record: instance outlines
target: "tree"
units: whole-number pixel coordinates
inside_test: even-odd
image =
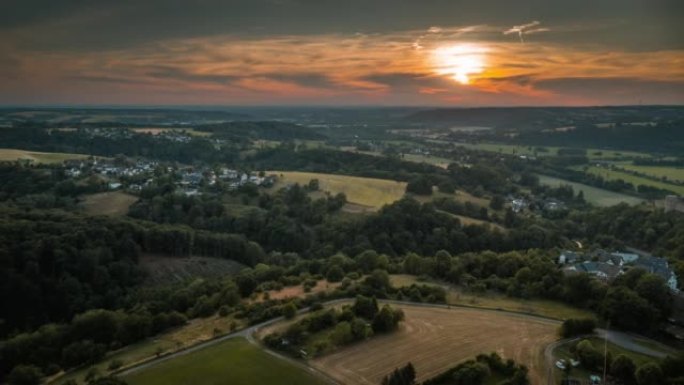
[[[653,362],[649,362],[639,367],[636,372],[636,379],[638,385],[662,385],[664,382],[664,378],[663,373],[659,365]]]
[[[589,340],[582,340],[577,344],[576,349],[576,354],[583,366],[587,369],[592,370],[596,370],[600,369],[603,365],[604,359],[603,354],[594,347]]]
[[[41,383],[42,372],[36,366],[28,365],[18,365],[11,371],[7,378],[8,384],[15,385],[37,385]]]
[[[292,319],[296,316],[297,312],[297,308],[293,302],[289,302],[289,303],[283,306],[282,311],[283,316],[287,319]]]
[[[622,385],[633,385],[635,382],[635,373],[636,367],[634,363],[627,355],[621,354],[616,357],[612,362],[610,366],[610,375],[617,381]]]
[[[422,176],[413,179],[408,182],[406,188],[406,193],[412,193],[418,195],[432,195],[432,188],[433,184],[429,178],[423,175]]]
[[[560,333],[563,338],[568,338],[580,335],[591,334],[594,330],[596,326],[596,321],[590,318],[588,319],[568,319],[563,322],[560,329]]]
[[[340,282],[344,277],[344,272],[341,267],[337,265],[333,265],[330,269],[329,268],[326,275],[326,279],[330,282]]]
[[[404,316],[403,312],[399,309],[393,309],[388,305],[384,305],[376,315],[373,319],[372,324],[372,328],[375,333],[383,333],[392,331],[396,329],[400,321],[403,320]]]
[[[378,312],[378,306],[376,298],[371,298],[359,295],[356,298],[353,308],[354,313],[359,317],[362,317],[368,319],[373,319]]]
[[[660,310],[661,317],[665,318],[671,313],[672,307],[672,295],[664,280],[658,275],[647,273],[640,277],[637,282],[634,290],[639,296],[645,299],[651,304]]]
[[[497,194],[493,196],[490,202],[489,207],[492,209],[497,211],[503,209],[505,202],[505,200],[503,196]]]
[[[397,368],[391,373],[384,377],[381,383],[383,385],[411,385],[415,383],[415,378],[416,374],[415,369],[410,361],[408,364],[401,368]]]
[[[652,328],[654,321],[658,319],[658,310],[651,305],[633,291],[623,286],[609,288],[602,306],[602,315],[612,323],[617,326],[630,330],[642,330]]]

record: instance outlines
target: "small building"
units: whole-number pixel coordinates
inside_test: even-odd
[[[567,250],[562,252],[558,258],[558,263],[562,265],[565,264],[574,264],[582,260],[582,256],[578,253],[571,251]]]
[[[641,268],[650,273],[655,274],[663,278],[670,289],[675,292],[679,292],[677,277],[674,271],[669,266],[667,259],[665,258],[650,256],[642,256],[633,262],[633,266],[637,268]]]

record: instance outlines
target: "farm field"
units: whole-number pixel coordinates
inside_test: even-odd
[[[141,128],[133,128],[132,131],[139,133],[146,133],[154,135],[157,135],[161,133],[166,132],[174,131],[187,134],[193,136],[200,136],[207,137],[213,135],[209,132],[197,131],[191,128],[179,128],[157,127],[145,127]]]
[[[229,384],[233,385],[274,384],[321,385],[326,383],[302,369],[272,355],[251,344],[243,338],[233,338],[207,348],[186,354],[123,377],[130,385],[210,385]]]
[[[665,177],[670,180],[684,182],[684,168],[679,167],[668,167],[650,166],[646,166],[627,164],[621,164],[617,166],[624,169],[659,178]]]
[[[562,185],[568,185],[572,186],[575,192],[582,191],[584,192],[584,197],[588,202],[598,206],[603,206],[603,207],[615,205],[623,202],[631,205],[635,205],[643,202],[643,199],[598,188],[558,178],[543,175],[539,175],[540,183],[555,187]]]
[[[216,336],[215,331],[219,331],[223,334],[229,333],[233,324],[237,330],[246,326],[243,320],[236,319],[232,316],[224,317],[216,315],[210,317],[194,319],[183,326],[164,333],[160,335],[129,346],[106,356],[103,360],[93,365],[81,368],[54,379],[48,383],[61,385],[72,379],[78,384],[85,384],[84,378],[90,370],[94,369],[103,375],[109,372],[108,366],[112,361],[117,360],[121,361],[125,367],[154,358],[159,351],[163,354],[170,353],[189,346],[212,339]]]
[[[28,160],[37,163],[42,163],[49,164],[60,163],[66,160],[77,159],[84,159],[89,157],[89,155],[81,154],[61,153],[39,152],[16,149],[0,149],[0,161],[5,161]]]
[[[138,197],[118,191],[106,192],[93,194],[85,196],[83,201],[80,203],[80,207],[84,209],[88,214],[96,215],[122,216],[127,214],[130,207],[132,205],[138,200]]]
[[[344,193],[350,203],[364,206],[376,210],[387,204],[391,203],[402,198],[406,187],[406,183],[389,180],[340,175],[302,172],[276,171],[267,171],[266,174],[276,174],[279,176],[278,183],[272,188],[276,190],[290,183],[298,183],[301,185],[307,185],[311,179],[319,179],[320,190],[328,192],[332,194]]]
[[[521,145],[517,145],[493,143],[463,143],[459,142],[455,145],[472,149],[512,155],[542,156],[556,156],[560,147],[549,146]],[[587,150],[587,158],[595,160],[601,159],[632,158],[644,158],[652,156],[645,153],[630,151],[623,151],[607,150],[591,148]],[[546,151],[539,151],[539,149],[546,149]]]
[[[459,308],[450,309],[423,307],[416,305],[393,305],[404,310],[406,318],[398,331],[392,334],[375,337],[367,341],[346,347],[336,352],[310,361],[311,365],[345,384],[372,385],[379,384],[383,376],[410,361],[416,367],[417,381],[423,381],[481,353],[495,352],[529,367],[532,385],[541,385],[544,372],[543,348],[555,340],[559,322],[486,310]]]
[[[635,186],[642,185],[650,186],[671,191],[680,195],[684,195],[684,186],[680,186],[654,180],[634,175],[628,173],[595,166],[590,166],[586,172],[592,174],[600,176],[605,179],[610,180],[622,179],[627,182],[631,183]]]
[[[454,305],[458,305],[491,309],[519,312],[562,320],[570,318],[590,318],[595,316],[592,313],[586,310],[570,306],[559,302],[537,299],[528,300],[524,299],[509,297],[501,294],[491,293],[476,294],[465,292],[458,287],[435,282],[422,280],[415,276],[404,274],[390,275],[390,281],[394,287],[409,286],[413,284],[440,285],[447,291],[447,303]]]

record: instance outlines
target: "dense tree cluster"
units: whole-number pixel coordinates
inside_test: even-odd
[[[491,376],[499,376],[505,378],[504,382],[499,382],[500,385],[529,385],[528,370],[524,365],[519,365],[509,359],[504,361],[497,353],[492,353],[488,355],[482,354],[477,356],[475,360],[469,360],[458,365],[424,382],[423,385],[483,385]]]

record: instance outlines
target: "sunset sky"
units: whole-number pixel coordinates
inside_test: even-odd
[[[684,104],[684,0],[539,0],[535,1],[491,0],[464,1],[452,0],[254,0],[250,1],[96,0],[51,1],[3,0],[0,4],[0,104],[247,105],[444,105],[448,106],[533,105]]]

